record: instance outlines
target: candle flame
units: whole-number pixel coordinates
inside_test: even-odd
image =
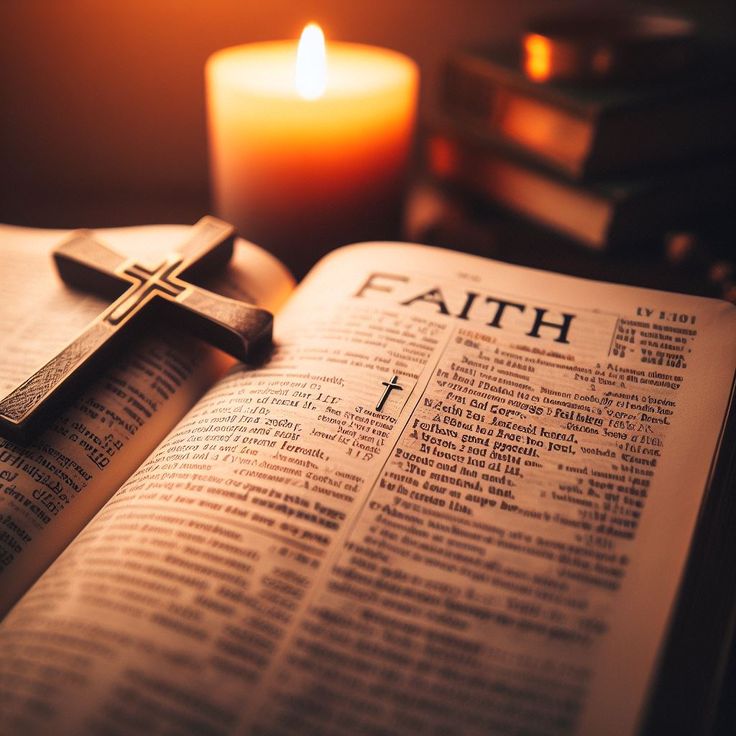
[[[304,99],[313,100],[320,98],[325,92],[327,81],[327,67],[324,35],[320,26],[315,23],[309,23],[304,28],[298,45],[296,62],[295,83],[298,94]]]

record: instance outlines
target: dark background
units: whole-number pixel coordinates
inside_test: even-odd
[[[422,112],[432,107],[438,63],[456,45],[516,37],[528,17],[570,7],[600,7],[600,3],[538,0],[318,0],[308,3],[279,0],[0,0],[0,221],[16,224],[65,227],[191,221],[209,209],[203,69],[207,56],[219,48],[250,41],[297,37],[306,21],[318,20],[330,39],[378,44],[403,51],[419,62],[423,76]],[[731,35],[734,25],[733,0],[677,1],[658,6],[664,10],[689,13],[700,21],[707,34]]]

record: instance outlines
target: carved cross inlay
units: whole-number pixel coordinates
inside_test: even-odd
[[[115,299],[112,303],[69,345],[0,402],[0,432],[14,439],[22,439],[58,399],[68,395],[93,366],[127,333],[144,318],[154,312],[174,319],[177,325],[243,361],[270,344],[273,319],[271,313],[263,309],[219,295],[193,284],[189,279],[207,274],[226,265],[233,252],[234,227],[213,217],[205,217],[195,224],[188,239],[156,268],[148,268],[115,252],[97,241],[90,231],[77,231],[54,251],[54,261],[63,280],[73,286]]]

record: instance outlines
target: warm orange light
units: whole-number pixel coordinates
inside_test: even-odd
[[[327,81],[327,69],[325,43],[324,35],[320,26],[315,23],[309,23],[304,28],[298,45],[295,74],[295,85],[298,93],[303,99],[314,100],[322,97],[326,89]]]
[[[528,34],[524,40],[525,56],[524,63],[527,76],[532,80],[541,82],[547,80],[550,74],[551,66],[551,46],[549,42],[545,37],[534,34]]]

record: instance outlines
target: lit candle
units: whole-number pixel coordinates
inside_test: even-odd
[[[297,48],[296,41],[256,43],[221,50],[208,59],[206,71],[211,177],[216,213],[236,225],[242,235],[271,249],[300,275],[318,256],[339,244],[362,240],[396,237],[407,164],[415,119],[418,76],[416,64],[405,56],[386,49],[356,44],[331,43],[326,46],[319,26],[308,25]]]

